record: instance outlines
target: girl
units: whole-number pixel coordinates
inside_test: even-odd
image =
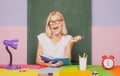
[[[63,62],[61,61],[56,62],[58,63],[52,63],[52,61],[51,61],[47,63],[43,62],[45,61],[41,59],[40,54],[43,54],[54,57],[55,58],[61,58],[65,57],[70,59],[71,61],[71,55],[72,47],[74,43],[79,41],[79,40],[83,38],[80,36],[72,37],[71,35],[67,35],[67,31],[63,15],[59,12],[58,11],[54,11],[50,13],[47,19],[46,24],[46,32],[44,33],[42,33],[37,36],[38,38],[38,46],[37,50],[36,63],[41,65],[53,67],[57,67],[63,65]]]

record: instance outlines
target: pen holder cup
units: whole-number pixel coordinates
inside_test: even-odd
[[[83,58],[79,58],[79,69],[82,70],[86,70],[87,66],[87,57],[81,57]]]

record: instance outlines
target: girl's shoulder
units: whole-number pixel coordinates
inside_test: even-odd
[[[41,38],[45,38],[47,36],[46,33],[41,33],[36,37]]]
[[[71,39],[73,37],[70,35],[64,35],[64,38],[67,39]]]

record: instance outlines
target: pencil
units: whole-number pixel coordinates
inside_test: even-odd
[[[86,59],[88,55],[86,55],[85,57]]]
[[[83,58],[86,56],[86,53],[84,51]]]

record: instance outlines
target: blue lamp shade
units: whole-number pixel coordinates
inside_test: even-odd
[[[15,49],[17,49],[18,44],[18,40],[17,39],[15,40],[4,40],[3,42],[6,47],[10,46],[11,47]]]

